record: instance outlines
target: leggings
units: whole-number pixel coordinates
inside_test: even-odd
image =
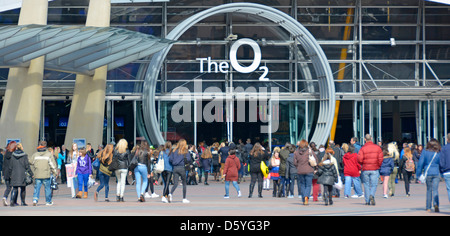
[[[168,171],[164,171],[161,173],[164,185],[163,192],[163,196],[167,196],[169,193],[169,187],[170,181],[172,177],[172,172]]]
[[[187,184],[186,177],[186,172],[184,166],[174,166],[173,169],[173,173],[174,185],[171,190],[171,194],[173,194],[176,189],[178,185],[179,179],[180,176],[182,180],[183,190],[183,199],[186,199]]]

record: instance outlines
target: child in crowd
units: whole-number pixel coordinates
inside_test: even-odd
[[[80,152],[80,155],[77,160],[77,164],[76,173],[78,180],[78,192],[76,196],[76,198],[87,198],[88,196],[88,184],[89,178],[92,178],[92,169],[91,160],[89,156],[88,156],[85,148],[81,148],[79,154]],[[84,185],[84,193],[82,190]]]

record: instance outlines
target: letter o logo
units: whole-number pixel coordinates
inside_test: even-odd
[[[235,42],[232,46],[230,50],[230,59],[232,67],[237,71],[241,73],[249,73],[253,72],[258,69],[261,63],[261,57],[262,59],[261,50],[259,46],[254,40],[246,38],[244,38]],[[254,60],[252,64],[248,67],[244,67],[239,64],[237,58],[237,53],[238,49],[243,45],[247,45],[251,46],[254,52]]]

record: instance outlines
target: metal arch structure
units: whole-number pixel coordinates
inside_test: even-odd
[[[222,5],[206,10],[188,18],[181,23],[168,34],[167,39],[172,40],[177,40],[190,28],[201,21],[209,17],[220,14],[231,13],[236,13],[253,14],[274,22],[289,32],[304,48],[311,60],[315,70],[319,84],[320,102],[319,114],[315,131],[310,141],[325,144],[330,134],[334,116],[335,108],[335,89],[333,75],[327,57],[318,43],[308,30],[297,21],[285,13],[274,8],[263,5],[251,3],[231,3]],[[156,114],[155,100],[157,80],[165,59],[173,45],[153,55],[150,64],[141,66],[141,71],[144,71],[145,76],[143,94],[143,109],[144,123],[151,142],[159,145],[164,143]]]
[[[45,69],[87,75],[94,75],[95,69],[105,66],[110,70],[123,66],[139,59],[144,58],[161,50],[174,42],[172,40],[160,39],[150,35],[118,28],[104,27],[66,26],[44,25],[22,25],[17,26],[6,26],[0,27],[0,68],[19,67],[28,67],[31,60],[45,55]]]

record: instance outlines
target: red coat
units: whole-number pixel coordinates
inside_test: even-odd
[[[362,166],[362,171],[368,171],[379,170],[382,164],[383,160],[383,153],[381,148],[377,145],[370,141],[369,141],[361,148],[358,154],[358,161]]]
[[[231,155],[226,158],[225,166],[224,167],[223,174],[227,176],[225,176],[225,181],[238,181],[239,175],[238,176],[238,171],[240,168],[240,162],[238,158],[234,155]]]
[[[355,153],[346,153],[343,158],[344,166],[344,176],[359,177],[360,175],[361,165],[358,163],[357,156],[359,154]]]

